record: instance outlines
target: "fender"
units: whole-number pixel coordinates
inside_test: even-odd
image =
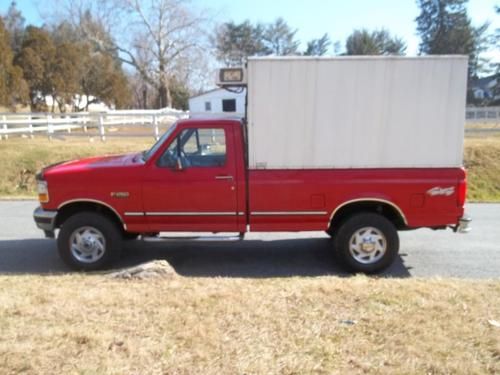
[[[109,209],[115,214],[122,224],[126,231],[127,227],[122,217],[118,212],[117,210],[107,203],[104,202],[99,200],[86,198],[78,198],[76,199],[68,200],[60,204],[57,209],[58,211],[65,206],[74,203],[78,203],[82,202],[83,203],[87,202],[99,204]]]
[[[380,198],[376,197],[361,197],[363,198],[358,198],[345,201],[334,209],[330,216],[329,223],[330,223],[337,212],[343,207],[352,203],[363,202],[378,202],[387,204],[394,208],[399,214],[403,220],[404,224],[408,226],[408,223],[405,215],[401,208],[390,200]]]

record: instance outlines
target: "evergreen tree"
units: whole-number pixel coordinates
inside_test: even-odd
[[[264,46],[263,37],[263,26],[259,24],[254,26],[247,20],[241,23],[227,22],[220,26],[216,31],[214,41],[216,51],[217,59],[228,66],[240,66],[244,65],[248,56],[264,55],[268,53],[268,49]]]
[[[29,87],[30,102],[32,111],[41,110],[48,110],[45,107],[45,97],[54,93],[53,76],[53,71],[56,49],[49,33],[43,29],[32,26],[26,28],[25,34],[19,55],[15,59],[17,65],[22,68],[24,78]]]
[[[500,63],[497,63],[493,65],[493,67],[496,71],[496,80],[497,82],[493,90],[493,94],[495,98],[496,97],[500,96]],[[497,49],[497,50],[500,49],[500,28],[497,28],[494,34],[492,39],[492,43],[493,47]],[[500,15],[500,6],[496,6],[495,11],[497,15]],[[496,101],[494,98],[493,103],[497,105],[500,104],[500,100],[496,99]]]
[[[391,36],[389,32],[384,29],[376,30],[371,32],[365,29],[355,30],[346,40],[346,55],[404,55],[406,50],[406,45],[402,38],[395,36]]]
[[[264,25],[260,24],[253,25],[250,21],[247,20],[239,24],[232,22],[225,23],[218,27],[213,38],[213,43],[215,47],[217,59],[228,66],[240,66],[245,64],[247,57],[252,56],[274,55],[281,56],[298,54],[298,49],[300,42],[295,39],[296,30],[291,29],[288,25],[282,18],[278,18],[273,23]],[[328,42],[328,40],[323,40],[322,43]],[[320,45],[320,50],[324,47]]]
[[[22,71],[20,68],[13,65],[13,54],[10,43],[11,38],[7,30],[1,17],[0,18],[0,105],[8,106],[15,109],[15,104],[24,102],[27,98],[27,87],[26,83],[22,78]]]
[[[298,54],[299,41],[295,39],[297,29],[294,30],[290,28],[283,18],[278,18],[273,23],[266,26],[263,35],[263,41],[269,53],[275,55],[279,56],[294,55]]]
[[[485,39],[484,34],[488,26],[488,23],[476,28],[472,26],[471,21],[467,14],[466,4],[469,0],[416,0],[420,10],[420,15],[416,18],[417,26],[417,31],[421,38],[420,47],[420,52],[424,54],[462,54],[470,56],[469,67],[469,77],[477,75],[481,62],[478,57],[485,45]]]
[[[173,108],[184,110],[188,110],[190,94],[189,89],[185,85],[180,82],[174,81],[172,88],[172,102]]]
[[[18,54],[20,52],[25,26],[25,18],[23,17],[21,12],[17,9],[17,5],[16,1],[12,1],[4,17],[5,26],[10,34],[10,43],[14,54]]]
[[[86,51],[81,44],[67,42],[63,42],[56,45],[56,50],[54,58],[54,64],[52,68],[52,94],[53,102],[58,104],[60,113],[66,111],[66,104],[71,106],[75,95],[81,91],[81,79],[84,73],[84,68],[83,63]],[[54,111],[54,105],[51,110]]]
[[[306,52],[305,50],[304,55],[309,56],[321,56],[325,55],[328,51],[328,50],[331,45],[331,41],[328,35],[328,34],[325,33],[322,37],[318,39],[314,39],[308,42],[307,45]]]
[[[66,106],[78,98],[85,99],[82,105],[76,104],[76,110],[87,109],[89,105],[101,101],[112,107],[122,108],[129,106],[131,94],[128,85],[128,79],[122,70],[121,63],[115,55],[100,51],[99,47],[86,40],[77,29],[67,22],[63,22],[54,27],[50,34],[56,46],[55,62],[53,76],[54,98],[62,112]],[[83,19],[89,24],[92,20],[87,17]]]

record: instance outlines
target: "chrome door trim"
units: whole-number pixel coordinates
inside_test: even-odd
[[[145,216],[144,212],[125,212],[124,215],[127,216],[133,216],[131,217],[138,216]]]
[[[252,217],[253,216],[285,216],[306,215],[311,215],[315,216],[322,215],[326,215],[329,213],[326,211],[255,211],[251,212]]]
[[[146,217],[147,216],[237,216],[238,212],[145,212]]]
[[[227,175],[221,175],[219,176],[215,176],[215,179],[218,180],[233,180],[233,176]]]

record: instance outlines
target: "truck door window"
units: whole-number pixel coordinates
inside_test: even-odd
[[[170,145],[159,160],[158,166],[165,167],[175,167],[178,158],[180,159],[184,168],[197,167],[219,167],[225,165],[226,157],[226,140],[225,133],[223,129],[212,128],[208,129],[204,128],[192,128],[183,130]]]

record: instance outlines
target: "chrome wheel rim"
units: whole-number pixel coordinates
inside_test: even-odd
[[[94,263],[103,257],[106,247],[106,243],[104,235],[94,227],[86,226],[77,229],[70,235],[70,247],[73,257],[80,262],[85,263]]]
[[[372,227],[365,227],[356,231],[351,237],[349,243],[349,250],[352,257],[358,262],[364,264],[372,264],[377,262],[383,257],[387,250],[387,242],[386,238],[382,232],[376,228]]]

